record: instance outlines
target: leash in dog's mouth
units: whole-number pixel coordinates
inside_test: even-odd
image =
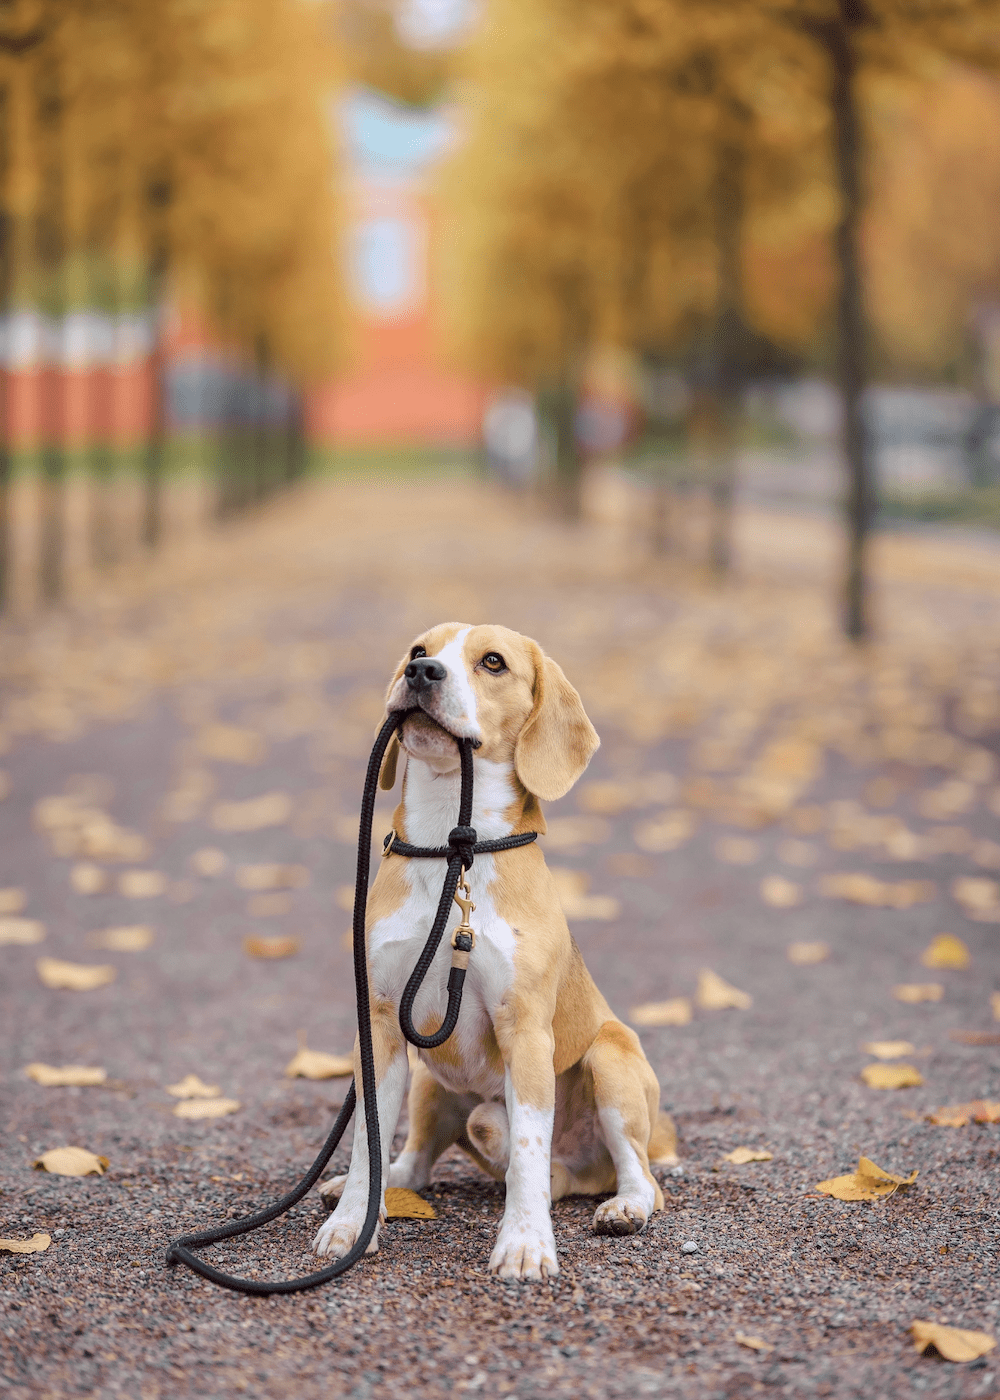
[[[353,923],[353,948],[358,1017],[358,1042],[369,1157],[369,1193],[367,1215],[359,1237],[349,1252],[326,1268],[295,1279],[260,1281],[226,1274],[193,1253],[194,1249],[247,1234],[282,1216],[314,1187],[339,1144],[358,1103],[354,1079],[327,1139],[309,1170],[293,1189],[270,1206],[246,1218],[179,1237],[167,1249],[165,1261],[168,1266],[181,1262],[210,1282],[235,1291],[261,1296],[302,1291],[319,1286],[349,1271],[365,1253],[377,1227],[382,1193],[381,1135],[378,1119],[365,932],[373,820],[380,768],[389,742],[407,717],[415,713],[427,714],[421,707],[391,712],[382,726],[370,756],[362,797]],[[471,824],[473,797],[473,748],[481,747],[478,740],[451,735],[459,746],[461,781],[458,822],[449,834],[447,846],[435,848],[412,846],[391,831],[384,844],[383,855],[446,859],[448,863],[433,925],[401,998],[399,1020],[405,1039],[420,1049],[437,1048],[451,1036],[459,1019],[464,982],[476,935],[468,919],[474,909],[466,876],[478,854],[490,854],[526,845],[538,838],[535,831],[481,842]],[[439,948],[453,902],[462,909],[462,920],[452,933],[447,1008],[440,1028],[428,1036],[419,1033],[412,1023],[414,1001]],[[425,716],[446,733],[451,733],[429,715]]]

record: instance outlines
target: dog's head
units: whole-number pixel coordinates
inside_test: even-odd
[[[500,764],[510,764],[527,791],[549,801],[563,796],[583,772],[600,742],[578,695],[557,664],[545,655],[536,642],[501,626],[448,623],[434,627],[416,639],[400,663],[387,692],[387,711],[418,709],[406,719],[387,750],[381,773],[381,787],[393,787],[399,747],[444,774],[460,766],[456,738],[471,738],[479,756]]]

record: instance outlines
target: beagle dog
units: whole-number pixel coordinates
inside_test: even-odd
[[[506,1208],[488,1267],[503,1278],[537,1280],[559,1272],[549,1205],[566,1195],[614,1193],[595,1210],[593,1231],[623,1236],[641,1231],[664,1198],[649,1165],[677,1162],[675,1127],[659,1106],[660,1088],[635,1033],[615,1016],[590,976],[571,935],[542,852],[535,843],[476,858],[469,875],[476,933],[458,1026],[446,1043],[415,1058],[408,1101],[409,1131],[402,1153],[389,1167],[389,1148],[406,1089],[410,1062],[398,1018],[400,997],[429,931],[440,894],[444,862],[392,854],[382,860],[369,898],[367,929],[371,1008],[385,1186],[425,1189],[436,1158],[456,1143],[489,1175],[506,1183]],[[393,821],[396,834],[411,845],[444,846],[459,809],[460,759],[454,737],[471,738],[475,746],[473,824],[480,840],[546,830],[539,800],[560,799],[582,774],[600,742],[576,690],[536,642],[500,626],[447,623],[419,637],[397,667],[388,691],[387,712],[417,708],[397,730],[383,761],[379,785],[388,791],[405,761],[402,796]],[[350,1170],[319,1188],[326,1202],[340,1201],[313,1241],[317,1254],[341,1258],[354,1245],[366,1217],[369,1179],[364,1110],[360,1095]],[[432,1034],[443,1020],[451,949],[446,935],[415,1002],[413,1021],[422,1034]]]

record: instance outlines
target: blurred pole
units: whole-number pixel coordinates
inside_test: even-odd
[[[141,528],[141,542],[149,549],[155,549],[160,543],[163,529],[162,496],[167,434],[167,359],[165,343],[168,252],[166,229],[166,213],[170,199],[169,181],[162,177],[150,181],[146,196],[149,221],[147,302],[152,325],[152,341],[149,358],[150,392],[149,419],[143,456],[143,504]]]
[[[2,357],[0,361],[0,613],[5,612],[10,602],[12,559],[10,530],[11,512],[10,496],[13,476],[13,450],[11,431],[12,296],[13,276],[13,215],[10,205],[11,150],[10,145],[12,106],[9,83],[0,87],[0,324],[2,328]]]
[[[39,591],[43,602],[56,601],[64,592],[65,512],[65,391],[63,355],[65,301],[64,288],[65,239],[64,234],[63,104],[57,55],[43,49],[34,70],[35,106],[39,155],[39,191],[35,227],[35,255],[40,280],[39,305],[48,326],[39,381],[41,496],[39,560]]]
[[[856,45],[856,32],[871,20],[864,0],[838,0],[839,19],[823,25],[821,31],[831,66],[831,107],[834,124],[835,160],[841,197],[841,216],[835,233],[835,247],[840,276],[837,315],[838,337],[837,362],[844,417],[843,440],[848,472],[846,514],[848,549],[845,584],[844,627],[848,637],[859,641],[870,635],[867,584],[868,546],[875,505],[871,463],[871,445],[864,417],[864,395],[870,372],[869,330],[865,313],[859,227],[863,210],[862,175],[862,145]]]

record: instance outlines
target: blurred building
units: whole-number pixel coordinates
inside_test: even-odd
[[[311,396],[310,430],[314,440],[342,446],[389,444],[469,445],[479,440],[485,393],[482,385],[445,369],[435,360],[427,269],[434,211],[429,191],[429,174],[453,140],[452,122],[444,111],[411,111],[374,92],[358,89],[342,100],[339,114],[348,183],[345,261],[358,319],[350,373]]]

